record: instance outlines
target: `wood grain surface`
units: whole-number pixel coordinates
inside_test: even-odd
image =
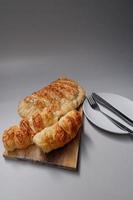
[[[9,152],[5,151],[3,155],[5,158],[12,159],[19,159],[29,161],[38,162],[44,164],[48,164],[52,165],[66,169],[72,170],[76,170],[78,166],[78,159],[80,142],[81,130],[83,129],[80,129],[75,139],[74,139],[68,144],[62,148],[55,150],[47,154],[44,154],[40,148],[35,145],[32,145],[30,146],[26,149],[20,150],[16,150],[12,152]]]
[[[30,161],[38,163],[47,164],[70,170],[77,170],[78,168],[79,151],[80,145],[80,141],[82,130],[82,125],[78,132],[76,137],[69,143],[63,147],[46,154],[47,153],[43,153],[43,152],[40,148],[35,145],[32,145],[25,149],[19,150],[18,149],[12,152],[8,152],[6,150],[3,154],[4,157],[8,159],[19,159],[27,161]],[[78,109],[83,117],[83,113],[82,104]]]

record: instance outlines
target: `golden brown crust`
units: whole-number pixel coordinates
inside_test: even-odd
[[[7,151],[12,151],[16,148],[13,147],[15,147],[14,136],[14,131],[15,133],[18,128],[17,126],[13,126],[11,127],[10,128],[5,130],[3,134],[3,137],[2,138],[4,146]]]
[[[44,127],[44,125],[41,115],[39,113],[35,113],[32,117],[33,123],[33,125],[36,131],[37,132],[41,131]]]
[[[81,113],[75,110],[68,112],[64,117],[63,117],[55,124],[42,130],[42,131],[36,134],[33,138],[33,142],[43,150],[43,151],[48,153],[49,152],[55,149],[59,148],[63,146],[72,140],[76,135],[82,123],[82,118]]]
[[[29,125],[29,124],[28,120],[25,119],[21,120],[21,121],[19,126],[13,126],[8,129],[4,131],[3,138],[2,137],[4,146],[5,147],[7,151],[14,151],[16,149],[22,149],[26,148],[30,145],[32,144],[32,139],[35,134]]]
[[[12,151],[16,149],[22,149],[27,147],[33,143],[33,138],[40,138],[38,137],[33,137],[37,134],[39,137],[40,133],[46,133],[45,137],[45,141],[39,139],[39,143],[35,142],[39,146],[41,146],[42,149],[47,152],[65,145],[67,143],[73,138],[74,138],[81,124],[81,115],[76,111],[71,111],[78,108],[80,104],[82,104],[85,97],[85,93],[78,83],[65,77],[61,77],[47,86],[34,93],[30,96],[28,96],[21,101],[18,106],[18,112],[22,119],[19,125],[12,127],[4,131],[3,138],[3,142],[5,147],[8,151]],[[43,139],[43,134],[41,136]]]
[[[38,91],[33,93],[32,95],[27,97],[23,100],[22,100],[18,106],[18,112],[21,117],[27,117],[29,121],[31,126],[33,127],[34,131],[39,131],[45,127],[49,126],[55,123],[56,122],[64,115],[68,112],[72,110],[77,108],[80,104],[82,104],[85,97],[85,93],[82,87],[76,82],[65,77],[62,77],[53,82],[46,87],[44,87]]]

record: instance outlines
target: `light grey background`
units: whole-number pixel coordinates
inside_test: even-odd
[[[16,112],[16,107],[19,100],[39,88],[61,75],[66,75],[79,81],[84,86],[88,93],[92,91],[107,92],[113,92],[127,97],[133,100],[133,94],[132,90],[133,84],[133,26],[132,1],[120,1],[72,0],[34,0],[30,1],[0,0],[0,126],[1,136],[4,129],[18,122],[19,118]],[[25,200],[30,199],[71,200],[75,199],[92,200],[133,200],[133,139],[129,136],[119,136],[108,134],[97,129],[85,120],[82,138],[80,156],[80,170],[76,173],[62,170],[46,166],[34,165],[26,162],[8,161],[4,160],[2,156],[3,148],[2,142],[0,140],[0,199],[5,200]]]

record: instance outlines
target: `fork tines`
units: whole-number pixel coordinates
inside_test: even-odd
[[[95,100],[94,99],[91,95],[87,97],[87,99],[92,108],[95,108]]]

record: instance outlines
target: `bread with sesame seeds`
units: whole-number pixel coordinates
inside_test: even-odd
[[[22,118],[19,125],[13,126],[5,130],[2,138],[4,146],[7,151],[13,151],[16,149],[22,149],[26,148],[33,143],[33,138],[36,145],[40,146],[40,143],[38,143],[40,134],[44,135],[48,131],[52,131],[47,135],[51,138],[53,137],[53,140],[48,140],[47,147],[41,148],[46,152],[48,152],[59,147],[63,146],[76,136],[78,130],[80,126],[80,117],[76,109],[83,103],[85,96],[85,92],[81,86],[75,81],[64,77],[62,77],[53,82],[47,86],[32,94],[32,95],[25,98],[19,103],[18,108],[18,113]],[[68,134],[67,129],[71,130],[71,133]],[[79,124],[75,121],[79,119]],[[51,141],[53,142],[53,146],[51,146]],[[35,135],[39,135],[36,138]],[[48,144],[50,145],[48,148]],[[64,121],[64,126],[63,124]],[[52,135],[53,132],[53,136]]]
[[[75,110],[73,110],[69,112],[64,116],[56,123],[55,124],[44,129],[40,132],[36,134],[33,138],[33,142],[42,149],[44,153],[48,153],[58,148],[62,147],[71,141],[76,135],[82,123],[82,116],[80,112]]]
[[[22,149],[26,148],[33,143],[33,137],[35,133],[33,131],[29,125],[29,124],[28,120],[24,119],[22,119],[19,125],[15,125],[11,127],[10,128],[5,130],[3,135],[2,138],[4,146],[7,151],[14,151],[16,149]]]
[[[72,110],[76,109],[82,104],[85,97],[85,92],[81,86],[75,81],[67,78],[63,77],[58,79],[50,84],[48,86],[44,87],[38,91],[33,93],[32,95],[27,97],[19,103],[18,108],[18,114],[23,118],[27,118],[29,121],[30,125],[36,133],[37,132],[38,132],[42,130],[42,129],[55,123],[63,116],[68,112]]]

